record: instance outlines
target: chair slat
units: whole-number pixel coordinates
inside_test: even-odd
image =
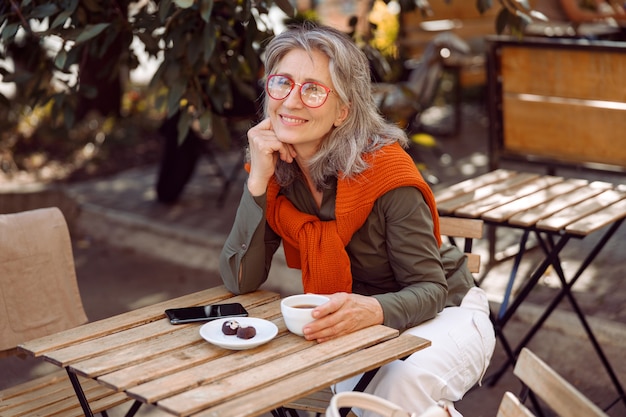
[[[503,397],[502,401],[499,407],[496,417],[535,417],[535,415],[522,404],[516,396],[510,392],[506,392]]]
[[[442,216],[440,219],[440,231],[441,235],[457,237],[477,239],[482,238],[483,234],[483,227],[484,223],[482,221],[475,219],[448,217]]]
[[[80,417],[84,414],[66,372],[61,370],[6,389],[0,392],[0,415],[7,417],[31,416],[38,415],[45,416],[52,415],[62,417]],[[81,379],[81,383],[94,413],[98,413],[131,401],[123,392],[117,393],[107,388],[100,386],[96,381]]]
[[[534,393],[538,396],[555,412],[561,417],[593,416],[598,417],[609,417],[603,411],[549,366],[528,349],[524,348],[520,354],[514,369],[514,374]]]

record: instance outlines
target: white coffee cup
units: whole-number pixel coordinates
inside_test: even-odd
[[[296,295],[289,296],[281,300],[281,312],[287,328],[293,333],[300,336],[303,336],[303,327],[314,320],[312,316],[312,312],[315,307],[329,301],[329,298],[325,296],[316,294],[298,294]]]

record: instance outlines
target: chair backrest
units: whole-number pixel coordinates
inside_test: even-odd
[[[87,319],[83,306],[76,278],[71,241],[67,224],[63,215],[58,208],[54,207],[0,215],[0,356],[13,353],[18,344],[28,340],[46,336],[85,323]]]
[[[496,417],[536,417],[515,395],[510,392],[505,392],[505,393],[498,409]]]
[[[471,252],[472,250],[473,239],[480,239],[483,235],[484,222],[480,219],[458,218],[441,216],[440,219],[440,235],[448,237],[452,244],[457,244],[455,241],[456,237],[465,239],[463,250],[468,258],[468,267],[471,273],[476,273],[480,272],[480,255]]]
[[[608,417],[608,415],[597,406],[532,352],[528,348],[524,348],[521,352],[514,368],[514,373],[523,383],[526,386],[560,417],[575,417],[579,416],[596,417]]]

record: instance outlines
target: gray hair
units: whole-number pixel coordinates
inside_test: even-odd
[[[329,69],[334,88],[342,103],[348,105],[350,109],[347,119],[338,127],[334,127],[328,138],[324,141],[310,162],[309,170],[313,181],[320,190],[324,188],[328,178],[336,176],[351,177],[362,172],[369,167],[363,158],[364,154],[374,151],[385,145],[397,142],[407,147],[408,139],[404,131],[396,125],[386,121],[375,104],[371,89],[371,77],[369,63],[365,55],[347,35],[333,28],[308,22],[297,26],[292,26],[272,39],[265,50],[265,67],[266,75],[272,74],[286,54],[296,48],[309,52],[317,50],[329,56]],[[280,186],[288,186],[300,174],[294,164],[288,164],[279,160],[275,173]],[[265,93],[265,112],[267,116],[268,97]]]

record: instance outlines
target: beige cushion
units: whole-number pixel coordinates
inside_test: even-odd
[[[14,348],[21,342],[41,337],[85,323],[87,319],[82,303],[76,279],[71,242],[66,222],[60,210],[56,207],[33,210],[12,214],[0,215],[0,351]]]

